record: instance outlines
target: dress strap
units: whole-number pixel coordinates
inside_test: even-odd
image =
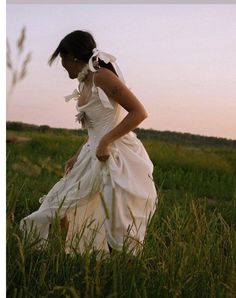
[[[93,73],[92,82],[92,91],[98,90],[96,91],[98,91],[98,95],[100,100],[102,104],[105,108],[114,109],[114,107],[111,102],[111,101],[114,102],[110,99],[109,99],[105,92],[104,93],[103,89],[95,85],[94,80],[95,72]]]

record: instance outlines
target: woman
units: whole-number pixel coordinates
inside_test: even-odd
[[[71,79],[79,79],[79,91],[75,90],[71,95],[65,97],[66,101],[74,98],[77,102],[76,107],[78,111],[76,118],[88,132],[88,139],[78,152],[66,162],[65,174],[53,187],[48,194],[40,198],[41,206],[37,211],[24,218],[21,222],[21,228],[28,230],[32,224],[36,227],[42,239],[47,239],[50,226],[57,214],[60,218],[62,227],[67,233],[66,240],[68,251],[78,251],[82,252],[89,248],[99,249],[106,251],[114,249],[121,251],[125,244],[135,255],[142,247],[147,225],[156,208],[157,194],[152,177],[153,165],[143,145],[132,130],[138,126],[147,116],[145,108],[130,90],[126,87],[121,73],[112,55],[99,51],[91,34],[85,31],[77,30],[64,37],[49,60],[49,66],[60,55],[62,64]],[[124,114],[125,110],[129,113]]]

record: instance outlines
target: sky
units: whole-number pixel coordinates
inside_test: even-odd
[[[117,58],[117,62],[123,73],[127,85],[144,105],[149,115],[138,127],[160,130],[165,130],[236,139],[236,61],[235,57],[236,49],[236,4],[230,4],[168,4],[34,4],[7,4],[6,25],[6,35],[11,47],[12,60],[19,67],[23,59],[16,54],[15,45],[22,28],[26,26],[26,38],[24,55],[31,50],[32,56],[25,79],[17,84],[11,95],[7,97],[6,119],[12,121],[19,121],[41,125],[50,125],[51,127],[80,128],[80,124],[75,121],[75,101],[65,102],[63,97],[73,92],[79,82],[70,79],[60,64],[60,59],[49,68],[47,60],[64,36],[74,30],[87,30],[92,33],[100,50],[110,53]],[[11,79],[11,73],[7,71],[7,92]]]

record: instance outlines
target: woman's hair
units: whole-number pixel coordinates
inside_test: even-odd
[[[73,57],[83,61],[83,62],[88,63],[89,60],[93,53],[93,49],[96,48],[96,43],[93,37],[90,33],[86,31],[77,30],[70,33],[63,38],[54,52],[51,56],[48,62],[50,66],[51,65],[58,55],[65,56],[69,54],[71,54]],[[99,59],[98,60],[98,65],[101,67],[107,68],[117,75],[117,74],[113,66],[110,62],[107,64],[103,61]]]

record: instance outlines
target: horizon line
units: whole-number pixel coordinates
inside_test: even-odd
[[[208,138],[212,138],[223,139],[229,141],[236,141],[236,139],[235,139],[224,137],[210,135],[206,135],[198,134],[190,132],[175,131],[167,130],[158,130],[153,128],[149,128],[137,127],[132,130],[132,131],[136,129],[150,130],[160,132],[166,132],[183,134],[187,134],[195,136],[205,137]],[[24,124],[28,125],[39,126],[47,126],[52,129],[58,129],[75,130],[83,130],[85,131],[87,129],[75,128],[55,127],[51,126],[47,124],[38,124],[30,123],[19,121],[17,121],[7,120],[6,123],[9,122],[15,122]],[[7,132],[7,127],[6,130]]]

